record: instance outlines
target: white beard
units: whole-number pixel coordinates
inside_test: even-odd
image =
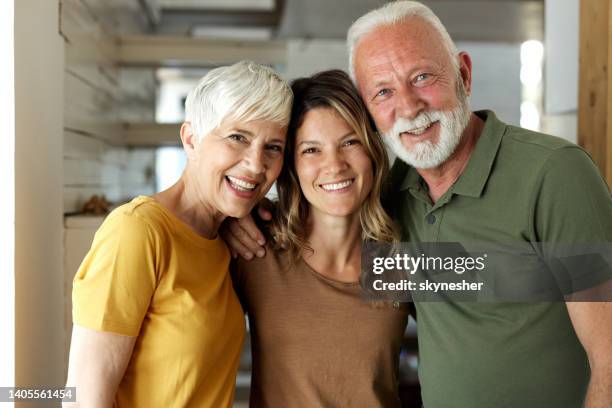
[[[400,117],[388,132],[384,133],[384,140],[387,145],[400,159],[416,168],[425,169],[438,167],[448,159],[455,150],[470,119],[471,113],[466,93],[460,90],[458,93],[459,105],[451,111],[435,111],[423,112],[411,121]],[[401,138],[401,133],[430,126],[438,120],[440,127],[437,145],[428,140],[415,144],[410,150],[403,145]]]

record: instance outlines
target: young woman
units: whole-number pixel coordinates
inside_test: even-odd
[[[293,85],[294,103],[289,128],[284,168],[277,182],[279,201],[270,231],[272,238],[265,257],[237,263],[235,285],[249,319],[252,339],[253,369],[250,402],[252,407],[394,407],[400,406],[397,387],[399,352],[408,315],[407,304],[366,301],[359,282],[361,246],[365,240],[392,242],[395,238],[394,227],[380,204],[381,186],[388,170],[388,164],[382,140],[373,130],[367,111],[351,81],[343,71],[333,70],[295,81]]]
[[[97,232],[92,246],[75,277],[73,288],[73,330],[67,386],[77,387],[77,407],[231,407],[240,352],[245,329],[244,316],[228,273],[230,252],[216,233],[220,224],[227,216],[240,217],[247,214],[269,189],[281,170],[292,96],[289,86],[269,68],[248,61],[211,70],[189,95],[186,102],[186,121],[181,128],[181,138],[188,160],[184,173],[174,186],[151,197],[139,197],[112,212]]]

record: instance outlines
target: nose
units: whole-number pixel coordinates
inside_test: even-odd
[[[425,107],[425,103],[416,92],[408,87],[404,87],[400,91],[398,97],[396,98],[395,115],[396,119],[401,117],[410,120],[415,118]]]
[[[324,159],[325,170],[327,174],[334,175],[338,174],[344,171],[348,166],[346,161],[340,151],[333,150],[327,153]]]
[[[246,169],[254,175],[258,175],[264,173],[266,169],[264,150],[263,146],[252,145],[245,153],[245,155],[243,159],[243,163]]]

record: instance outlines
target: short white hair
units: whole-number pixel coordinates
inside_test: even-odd
[[[352,24],[348,31],[347,38],[347,43],[349,55],[349,69],[352,80],[356,83],[355,74],[355,62],[354,55],[358,44],[361,38],[366,34],[381,26],[391,25],[414,17],[422,19],[438,31],[449,54],[454,67],[457,71],[459,68],[458,51],[456,46],[443,24],[430,8],[416,1],[395,1],[386,4],[377,9],[371,11],[361,17]]]
[[[293,98],[293,93],[288,83],[284,80],[271,68],[249,61],[242,61],[232,65],[216,68],[207,73],[187,97],[185,104],[185,121],[190,122],[197,142],[219,126],[226,119],[238,121],[268,120],[277,123],[284,128],[288,125]]]

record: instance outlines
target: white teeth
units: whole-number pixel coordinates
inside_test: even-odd
[[[410,130],[405,131],[404,133],[407,133],[413,135],[419,135],[425,132],[433,123],[430,123],[425,126],[418,128]]]
[[[254,190],[257,186],[257,184],[253,184],[237,178],[231,176],[227,176],[227,178],[233,186],[241,190],[246,191]]]
[[[353,180],[348,180],[338,183],[322,184],[321,186],[324,190],[328,191],[332,191],[339,190],[345,188],[353,183]]]

